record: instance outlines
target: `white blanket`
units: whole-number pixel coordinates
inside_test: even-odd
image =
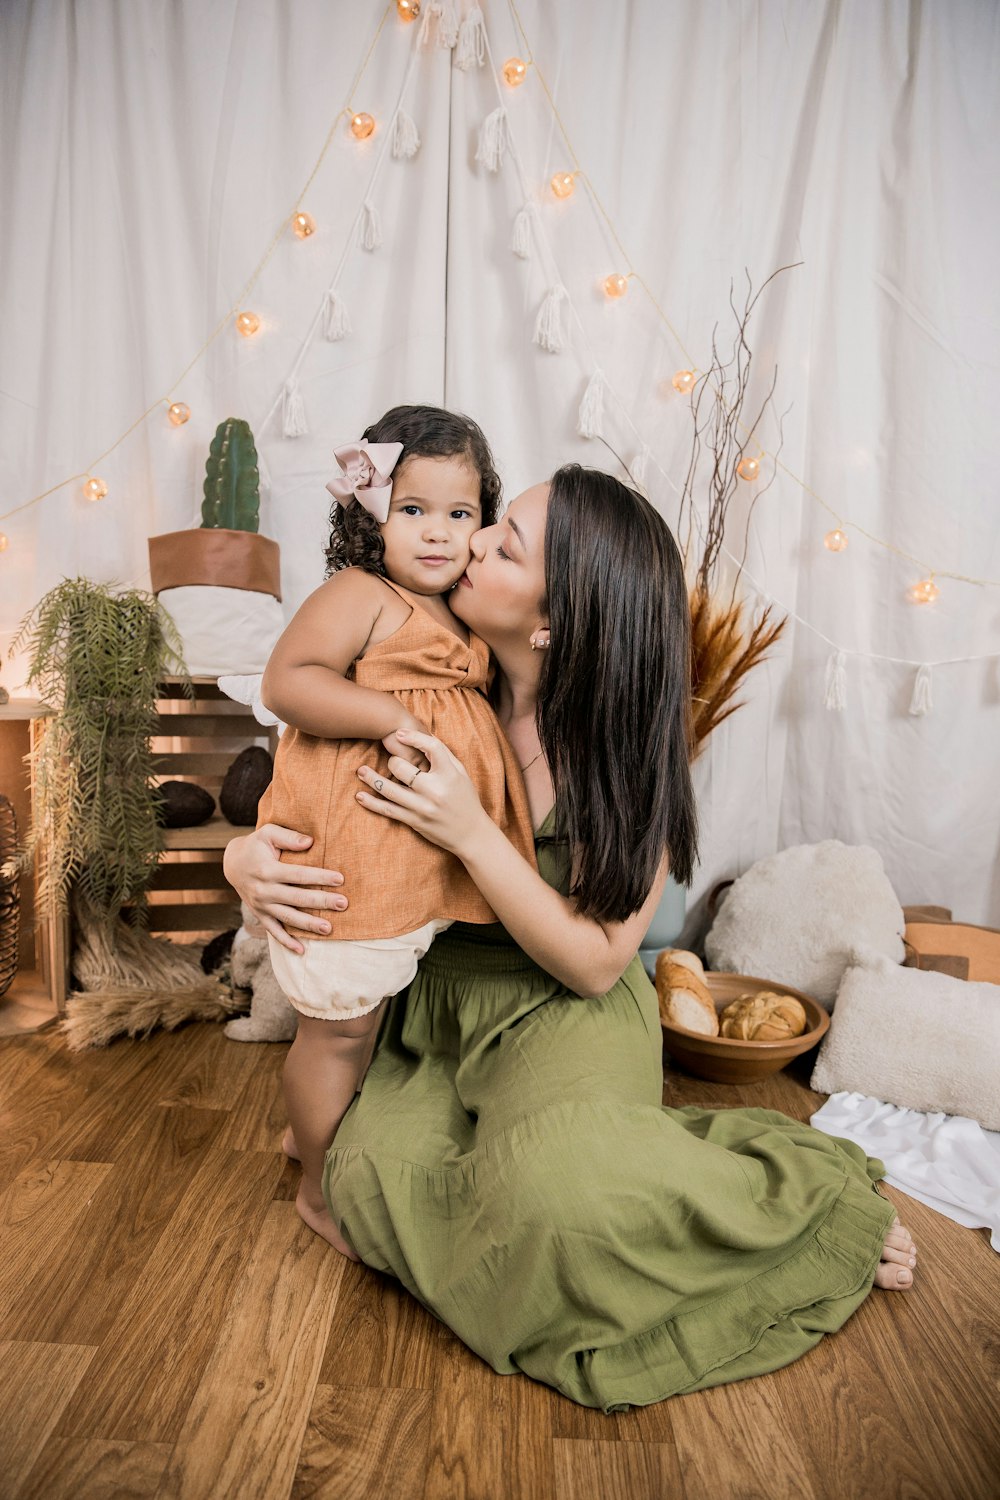
[[[989,1227],[992,1248],[1000,1253],[1000,1132],[984,1130],[974,1119],[899,1107],[856,1092],[836,1092],[811,1118],[810,1124],[825,1133],[854,1141],[870,1156],[881,1159],[887,1168],[886,1181],[965,1227]]]

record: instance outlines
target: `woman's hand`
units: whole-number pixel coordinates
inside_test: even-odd
[[[405,823],[433,843],[463,858],[463,852],[471,848],[484,819],[493,826],[483,809],[475,785],[459,760],[442,741],[426,732],[400,729],[396,736],[405,748],[418,750],[429,768],[415,772],[411,762],[393,754],[388,763],[394,780],[387,780],[365,765],[357,772],[367,789],[357,794],[358,800],[365,808],[379,815]]]
[[[266,824],[253,833],[231,839],[224,852],[223,865],[225,875],[241,897],[256,913],[266,931],[291,952],[303,953],[303,944],[286,930],[285,924],[299,930],[328,935],[332,924],[318,912],[343,910],[349,903],[344,895],[312,887],[343,885],[343,875],[337,871],[281,862],[279,856],[281,850],[303,852],[312,844],[312,837],[272,824]]]

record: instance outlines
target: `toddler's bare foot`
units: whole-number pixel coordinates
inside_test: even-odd
[[[897,1217],[886,1235],[880,1263],[876,1273],[874,1284],[884,1289],[907,1290],[912,1286],[917,1250],[909,1231],[902,1226]]]
[[[290,1159],[296,1161],[301,1160],[300,1155],[290,1124],[286,1129],[282,1138],[281,1147],[282,1152]]]
[[[325,1201],[320,1194],[319,1202],[308,1192],[304,1182],[299,1188],[296,1200],[296,1208],[303,1221],[349,1260],[359,1261],[360,1257],[349,1247],[339,1232],[330,1215]]]

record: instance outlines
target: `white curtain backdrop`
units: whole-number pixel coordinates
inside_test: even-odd
[[[469,412],[491,437],[508,497],[570,459],[616,470],[647,446],[646,490],[672,526],[691,444],[691,415],[668,383],[678,367],[707,368],[714,326],[731,343],[730,295],[796,261],[762,296],[749,331],[755,370],[748,407],[761,400],[777,366],[777,393],[759,440],[786,465],[749,517],[753,486],[741,486],[725,545],[747,567],[740,588],[751,610],[768,597],[790,620],[772,659],[749,678],[740,710],[714,733],[695,770],[704,837],[685,941],[703,927],[705,893],[777,848],[829,838],[875,846],[901,902],[945,903],[964,921],[1000,924],[1000,471],[997,265],[1000,260],[1000,10],[992,0],[812,0],[566,0],[485,0],[487,65],[460,71],[451,52],[389,12],[359,86],[348,95],[384,13],[380,3],[315,0],[6,0],[0,8],[0,516],[0,650],[24,613],[66,574],[147,585],[146,537],[196,523],[205,455],[218,420],[235,414],[251,421],[263,466],[261,530],[280,541],[288,612],[321,580],[331,450],[398,401],[431,401]],[[299,198],[339,110],[349,103],[380,122],[370,141],[355,142],[343,117],[302,202],[319,226],[307,242],[282,233],[244,304],[262,317],[261,334],[245,341],[228,324],[179,379],[236,299]],[[555,281],[567,288],[565,349],[552,355],[531,341],[538,306]],[[347,340],[306,339],[342,258],[339,286],[354,327]],[[502,102],[512,138],[497,174],[474,160],[482,121]],[[604,442],[577,435],[577,408],[595,366],[606,377]],[[383,152],[400,91],[423,142],[412,161]],[[310,432],[283,438],[280,392],[296,361]],[[845,651],[846,708],[824,707],[827,660]],[[186,401],[193,417],[175,430],[160,407],[97,461],[159,397]],[[72,475],[104,477],[108,498],[89,505],[78,478],[32,506],[14,509]],[[356,223],[366,193],[381,218],[383,244],[362,249]],[[934,666],[930,714],[908,713],[918,663]],[[531,258],[511,254],[512,221],[527,200],[532,206]],[[510,91],[495,74],[510,55],[535,58],[522,87]],[[550,176],[575,164],[587,175],[563,203],[547,190]],[[933,569],[942,593],[931,607],[909,603],[906,590]],[[637,272],[625,299],[609,303],[599,285],[610,271]],[[839,519],[851,541],[840,555],[822,545]],[[0,680],[17,692],[25,661],[0,666]]]

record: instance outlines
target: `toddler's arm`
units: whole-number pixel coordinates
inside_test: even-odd
[[[265,670],[261,687],[261,702],[284,721],[310,734],[325,738],[383,739],[401,727],[422,727],[392,693],[366,688],[346,679],[347,670],[365,648],[390,594],[376,578],[353,567],[337,572],[306,599],[276,643]]]

